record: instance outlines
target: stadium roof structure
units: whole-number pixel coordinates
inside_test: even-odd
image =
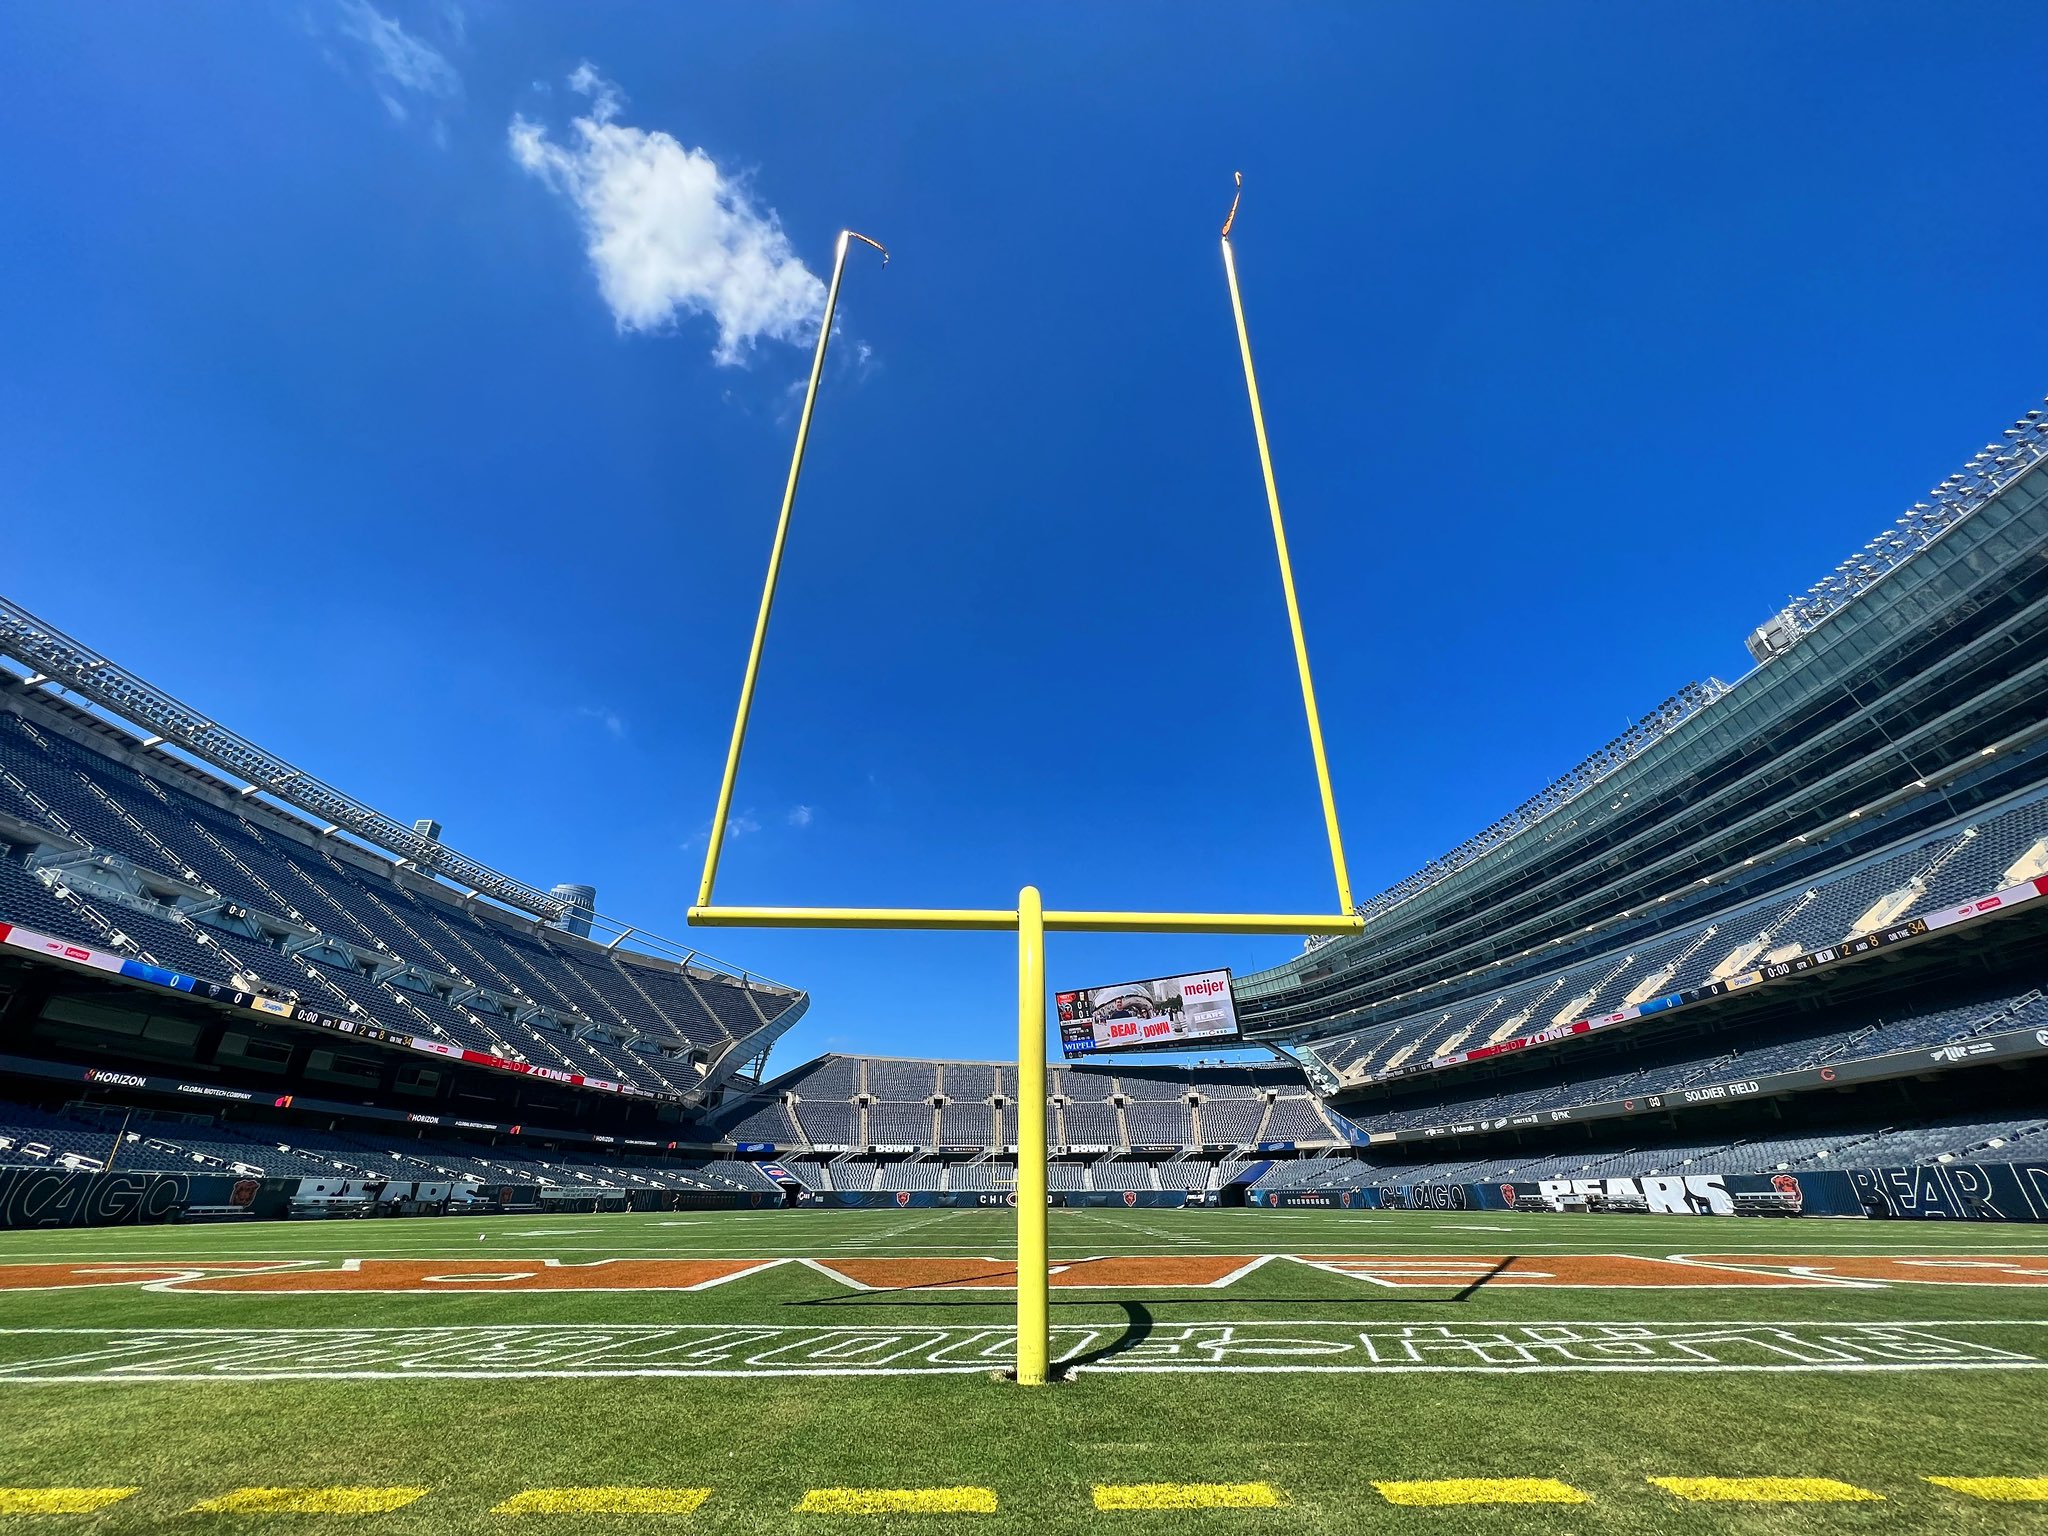
[[[557,922],[569,912],[567,902],[473,860],[290,764],[96,652],[10,600],[0,596],[0,650],[35,669],[29,684],[54,682],[114,714],[156,733],[145,745],[169,743],[291,805],[505,905]]]
[[[1760,663],[1788,649],[1878,581],[1940,537],[2048,455],[2048,413],[2038,408],[2031,410],[1929,492],[1927,500],[1914,502],[1894,523],[1747,637],[1751,654]]]
[[[243,783],[243,796],[262,794],[315,818],[323,834],[347,833],[423,872],[442,878],[468,897],[486,897],[500,905],[559,926],[573,913],[571,901],[512,877],[371,806],[264,749],[207,714],[160,689],[7,598],[0,596],[0,652],[29,667],[25,688],[59,687],[84,703],[148,732],[140,745],[149,752],[173,747]],[[597,941],[615,949],[633,939],[633,947],[745,981],[781,984],[640,928],[605,917],[578,905],[573,914],[607,937]]]
[[[1357,908],[1358,914],[1369,921],[1469,864],[1600,783],[1615,770],[1640,755],[1728,692],[1728,685],[1710,676],[1705,682],[1692,682],[1523,804],[1444,855],[1391,886]],[[1316,946],[1333,941],[1325,937],[1310,942]]]
[[[2036,407],[2003,432],[2001,440],[1987,445],[1867,544],[1747,638],[1747,646],[1760,667],[1775,659],[1984,505],[2048,456],[2048,410]],[[1492,852],[1585,793],[1731,692],[1732,686],[1712,676],[1686,685],[1615,738],[1494,823],[1357,907],[1368,923]],[[1336,941],[1332,936],[1316,936],[1305,947],[1312,951]]]

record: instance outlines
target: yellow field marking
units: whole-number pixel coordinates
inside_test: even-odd
[[[836,1488],[809,1490],[795,1507],[795,1512],[815,1514],[959,1513],[994,1513],[998,1507],[995,1492],[989,1488],[965,1486],[959,1487],[912,1489]]]
[[[618,1513],[691,1514],[709,1498],[713,1490],[698,1488],[624,1487],[576,1487],[526,1490],[496,1505],[493,1514],[613,1514]]]
[[[138,1489],[131,1487],[81,1488],[77,1487],[51,1487],[47,1488],[0,1488],[0,1515],[89,1513],[131,1496]]]
[[[413,1486],[346,1486],[321,1488],[243,1488],[193,1506],[186,1512],[356,1514],[384,1513],[401,1508],[423,1497],[429,1489]]]
[[[1092,1494],[1097,1510],[1170,1510],[1216,1508],[1280,1508],[1286,1502],[1272,1486],[1263,1482],[1221,1484],[1203,1483],[1186,1484],[1162,1483],[1127,1485],[1095,1485]]]
[[[1923,1480],[1981,1499],[2005,1502],[2023,1502],[2048,1501],[2048,1477],[1959,1477],[1929,1476]]]
[[[1558,1480],[1549,1478],[1507,1478],[1503,1479],[1461,1479],[1410,1481],[1375,1481],[1372,1486],[1391,1504],[1413,1506],[1439,1506],[1504,1503],[1519,1504],[1574,1504],[1590,1502],[1590,1496]]]
[[[1774,1502],[1838,1502],[1882,1500],[1882,1495],[1834,1479],[1786,1477],[1720,1478],[1650,1477],[1648,1481],[1688,1501]]]

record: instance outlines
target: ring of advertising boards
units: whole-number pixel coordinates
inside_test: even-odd
[[[1229,969],[1223,969],[1055,993],[1063,1055],[1069,1059],[1103,1052],[1186,1048],[1239,1038]]]

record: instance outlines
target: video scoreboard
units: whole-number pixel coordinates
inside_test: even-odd
[[[1222,969],[1055,993],[1063,1056],[1069,1059],[1104,1052],[1185,1048],[1237,1040],[1239,1034],[1229,969]]]

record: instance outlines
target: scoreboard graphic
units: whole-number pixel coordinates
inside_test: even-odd
[[[1240,1038],[1228,968],[1055,993],[1063,1056],[1069,1059],[1105,1052],[1171,1049],[1233,1041]]]

